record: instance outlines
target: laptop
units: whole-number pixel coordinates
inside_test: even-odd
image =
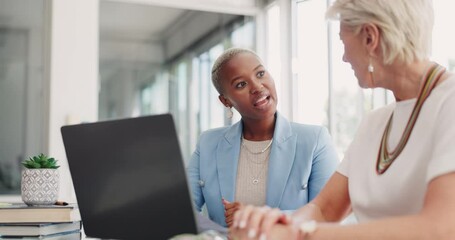
[[[61,128],[62,135],[67,157],[85,233],[89,237],[107,239],[167,239],[173,236],[184,233],[198,234],[196,215],[194,211],[178,140],[172,116],[168,114],[159,115],[65,126]]]

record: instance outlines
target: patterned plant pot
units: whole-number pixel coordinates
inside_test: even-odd
[[[21,188],[21,194],[23,202],[29,205],[49,205],[53,204],[57,201],[58,197],[59,187],[59,173],[58,169],[25,169],[22,171]]]

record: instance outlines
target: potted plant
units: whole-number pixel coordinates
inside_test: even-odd
[[[25,168],[22,170],[21,190],[22,201],[28,205],[48,205],[53,204],[57,201],[59,189],[59,175],[57,161],[56,159],[47,156],[41,153],[41,154],[31,157],[23,162],[22,163]]]

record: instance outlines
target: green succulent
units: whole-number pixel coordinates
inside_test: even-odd
[[[49,157],[41,153],[39,155],[31,157],[23,162],[22,161],[23,166],[29,169],[44,169],[42,168],[51,169],[56,169],[60,167],[60,166],[57,165],[57,160],[51,157]]]

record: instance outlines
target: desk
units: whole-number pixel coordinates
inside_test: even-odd
[[[198,231],[202,233],[197,235],[189,234],[187,235],[183,234],[170,239],[174,240],[193,240],[191,239],[200,240],[227,240],[228,229],[223,227],[212,221],[207,217],[200,214],[196,214],[196,221],[198,225]],[[98,238],[93,238],[85,236],[85,234],[82,227],[81,232],[82,240],[101,240]]]
[[[207,233],[204,233],[196,235],[181,235],[171,238],[171,240],[215,240],[225,240],[228,238],[226,237],[218,234],[214,234],[210,232],[205,232]],[[81,238],[81,240],[102,240],[98,238],[91,238],[84,235]],[[101,239],[104,240],[106,239]]]

